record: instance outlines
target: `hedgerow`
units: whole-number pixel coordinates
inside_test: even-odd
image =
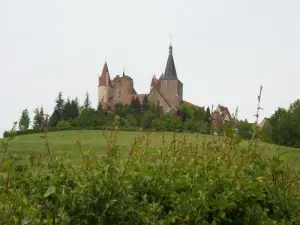
[[[183,136],[177,137],[175,132],[171,143],[162,144],[160,148],[152,148],[149,137],[150,133],[138,132],[135,140],[129,149],[121,149],[117,144],[118,128],[114,127],[111,131],[105,134],[107,141],[106,151],[102,154],[97,154],[88,150],[82,149],[81,140],[77,140],[74,147],[81,153],[81,160],[75,164],[72,158],[54,158],[48,144],[47,129],[43,136],[49,156],[49,161],[42,160],[39,154],[32,154],[27,164],[18,164],[14,156],[9,153],[9,144],[13,137],[3,140],[4,155],[0,167],[0,218],[1,224],[102,224],[106,225],[121,224],[236,224],[300,224],[299,214],[300,210],[300,189],[299,170],[288,165],[276,154],[270,158],[263,156],[263,150],[257,140],[250,141],[246,149],[240,146],[241,138],[233,132],[228,132],[226,137],[198,142],[191,142]]]

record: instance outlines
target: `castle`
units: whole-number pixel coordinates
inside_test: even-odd
[[[122,76],[118,75],[112,80],[111,80],[107,62],[105,62],[102,72],[99,78],[98,89],[98,103],[100,103],[104,109],[109,111],[113,109],[114,105],[118,103],[129,104],[133,98],[138,98],[141,103],[146,96],[149,103],[153,103],[161,105],[165,113],[175,113],[178,109],[179,105],[183,102],[183,84],[178,78],[175,66],[173,55],[173,49],[171,44],[169,47],[169,53],[166,66],[165,71],[158,79],[155,76],[152,78],[150,92],[146,94],[137,94],[134,88],[133,79],[127,75],[123,72]]]
[[[173,49],[171,45],[169,47],[169,53],[166,66],[165,71],[158,79],[154,76],[151,81],[150,92],[146,94],[139,94],[135,91],[132,78],[123,72],[123,76],[117,75],[112,81],[106,61],[99,79],[98,88],[98,103],[101,103],[104,110],[109,111],[113,110],[115,104],[119,103],[126,104],[130,104],[133,98],[138,98],[141,104],[146,97],[149,103],[159,104],[163,109],[164,113],[175,114],[179,111],[178,108],[182,102],[183,103],[189,106],[198,108],[200,107],[183,100],[183,83],[178,79],[173,56]],[[232,121],[232,117],[227,107],[219,105],[215,111],[212,110],[212,121],[215,128],[227,122]]]

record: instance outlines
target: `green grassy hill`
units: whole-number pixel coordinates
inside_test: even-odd
[[[48,134],[48,138],[49,146],[55,156],[56,155],[60,156],[63,155],[73,154],[76,159],[80,152],[78,147],[75,143],[78,138],[81,140],[83,150],[90,150],[96,152],[104,151],[106,146],[106,139],[103,131],[79,130],[81,131],[72,131],[50,132]],[[31,152],[38,152],[42,154],[42,157],[47,158],[47,149],[45,143],[45,139],[41,137],[44,134],[31,134],[29,135],[19,136],[15,137],[11,144],[9,145],[8,150],[9,152],[13,152],[20,156],[22,160],[26,160]],[[300,162],[300,149],[291,148],[280,146],[272,145],[264,143],[260,143],[260,146],[265,148],[265,154],[270,155],[278,151],[284,153],[284,158],[291,162]],[[139,133],[126,131],[117,133],[117,143],[121,151],[125,153],[128,152],[138,134]],[[198,143],[200,145],[203,141],[216,138],[212,136],[202,135],[197,136],[196,134],[184,133],[176,133],[176,137],[182,138],[185,136],[186,140],[190,142],[194,145]],[[163,134],[158,132],[149,133],[150,146],[156,148],[162,146]],[[165,133],[165,145],[169,145],[172,141],[173,133]],[[247,141],[243,141],[241,144],[241,149],[248,147]],[[0,154],[4,153],[2,148],[1,148]],[[145,147],[146,149],[146,140],[144,140]],[[106,135],[110,135],[108,131]],[[145,137],[148,133],[144,133]]]
[[[300,185],[299,168],[288,167],[276,156],[270,161],[260,154],[260,149],[244,140],[237,146],[234,139],[183,133],[176,133],[176,139],[169,132],[164,135],[166,142],[163,147],[162,138],[163,134],[158,132],[148,134],[133,132],[118,132],[115,141],[110,141],[108,148],[102,131],[80,131],[50,132],[47,139],[41,138],[42,134],[34,134],[15,137],[8,150],[21,156],[21,161],[16,162],[14,157],[8,157],[0,161],[0,221],[5,224],[152,224],[299,224],[300,194]],[[277,151],[286,153],[285,158],[290,162],[300,162],[298,159],[300,150],[261,143],[260,147],[265,149],[265,157]],[[82,150],[90,150],[97,153],[108,152],[102,156],[87,153],[81,156],[79,147],[76,143],[79,137],[82,143]],[[46,139],[54,156],[60,156],[60,160],[53,156],[49,161],[49,154],[45,145]],[[29,162],[27,157],[33,152],[42,153],[42,160],[37,153]],[[74,153],[72,162],[63,156]],[[116,154],[115,142],[123,155]],[[177,141],[175,146],[171,144],[173,140]],[[249,151],[241,151],[247,147]]]

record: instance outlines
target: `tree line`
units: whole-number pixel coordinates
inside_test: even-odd
[[[102,105],[98,104],[97,108],[93,108],[91,102],[89,94],[86,92],[85,100],[81,106],[77,98],[73,99],[68,98],[64,99],[60,91],[55,101],[55,106],[51,115],[45,115],[43,107],[35,109],[32,124],[32,128],[36,130],[42,130],[45,126],[53,128],[62,128],[66,129],[77,128],[88,128],[95,127],[110,126],[114,123],[114,119],[116,115],[119,117],[119,126],[127,128],[132,127],[153,128],[157,130],[186,130],[194,132],[211,133],[211,113],[209,107],[207,107],[206,111],[204,107],[192,107],[185,103],[182,103],[179,108],[181,114],[173,115],[164,114],[163,110],[159,103],[155,104],[149,103],[146,96],[143,98],[142,102],[137,98],[132,98],[131,103],[127,105],[119,103],[115,105],[112,111],[108,112],[103,110]],[[29,128],[31,123],[28,109],[24,109],[19,120],[19,130],[25,133]]]
[[[287,109],[279,107],[269,119],[268,119],[263,128],[263,131],[267,137],[267,141],[275,144],[300,148],[300,99],[298,99],[291,103]]]
[[[138,127],[159,130],[171,131],[175,130],[180,131],[184,131],[197,132],[205,134],[210,134],[214,133],[212,126],[212,114],[209,107],[193,107],[183,102],[179,107],[181,115],[168,115],[163,113],[162,107],[158,104],[150,104],[145,97],[141,103],[138,98],[133,98],[130,104],[126,105],[120,104],[115,105],[113,111],[109,112],[104,111],[100,103],[95,110],[91,105],[90,95],[87,92],[84,102],[80,105],[78,99],[64,99],[60,91],[55,101],[55,106],[51,115],[45,115],[43,107],[35,109],[32,124],[33,130],[42,130],[46,126],[55,129],[74,129],[78,128],[89,129],[113,126],[115,115],[119,117],[119,126],[123,128],[131,128],[134,130]],[[292,147],[300,147],[300,101],[299,99],[294,102],[286,109],[279,107],[263,126],[259,130],[260,139],[265,142]],[[244,121],[235,121],[235,123],[224,124],[217,128],[218,133],[225,133],[230,128],[236,128],[240,136],[245,139],[252,139],[255,124]],[[29,128],[31,123],[28,109],[24,109],[19,120],[19,130],[24,134]]]

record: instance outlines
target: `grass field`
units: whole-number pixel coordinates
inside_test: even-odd
[[[79,131],[70,131],[52,132],[48,133],[48,140],[50,148],[54,155],[58,155],[60,156],[72,153],[76,159],[79,154],[78,146],[75,145],[75,141],[79,138],[81,141],[83,150],[89,150],[100,153],[105,150],[106,143],[106,139],[103,134],[103,131],[98,131],[83,130]],[[44,134],[29,134],[31,135],[17,136],[8,147],[8,152],[13,152],[20,156],[22,161],[27,159],[31,152],[38,152],[42,154],[42,157],[47,158],[48,154],[44,139],[40,137]],[[278,151],[285,154],[282,156],[291,163],[295,162],[296,164],[300,163],[300,149],[291,148],[280,146],[272,145],[264,143],[260,143],[261,147],[265,147],[265,153],[269,156]],[[129,151],[130,147],[134,142],[135,137],[137,137],[137,132],[119,132],[117,135],[117,143],[120,147],[121,151],[125,153]],[[185,136],[187,140],[193,144],[200,143],[205,140],[214,138],[213,136],[199,135],[197,140],[197,134],[181,133],[176,133],[178,138]],[[149,135],[150,146],[155,148],[162,146],[162,133],[154,132]],[[173,137],[173,133],[165,133],[165,145],[169,145]],[[241,144],[241,148],[247,148],[247,141],[243,141]],[[3,152],[3,148],[1,148],[1,156]]]
[[[298,159],[300,150],[261,143],[260,147],[265,149],[265,155],[261,156],[259,149],[255,146],[244,141],[236,145],[235,139],[184,133],[176,133],[176,140],[173,133],[165,133],[165,144],[162,143],[162,133],[117,132],[117,141],[110,141],[108,146],[102,131],[81,131],[50,132],[47,139],[40,137],[44,134],[34,134],[15,137],[8,149],[9,153],[17,153],[22,159],[16,162],[14,157],[7,157],[0,162],[0,205],[0,220],[4,224],[150,224],[278,224],[299,224],[300,198],[300,183],[299,168],[289,167],[276,157],[271,160],[264,158],[277,151],[286,153],[285,158],[290,162],[300,164]],[[77,139],[81,140],[83,150],[90,150],[97,153],[105,153],[108,148],[108,154],[98,157],[93,154],[81,155]],[[45,140],[48,140],[52,154],[48,152]],[[42,160],[37,153],[28,160],[32,152],[42,153]],[[64,157],[74,152],[72,160]],[[123,154],[120,158],[116,150]],[[241,152],[245,147],[249,150]],[[0,155],[4,156],[2,148]],[[146,139],[150,142],[148,147]],[[176,145],[171,145],[174,140]],[[60,156],[58,160],[55,156]]]

